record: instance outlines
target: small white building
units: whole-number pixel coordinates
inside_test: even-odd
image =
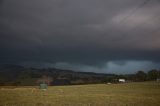
[[[118,79],[119,82],[124,83],[127,81],[124,79]]]

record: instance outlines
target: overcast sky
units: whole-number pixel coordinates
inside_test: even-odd
[[[133,73],[139,70],[148,70],[153,68],[160,69],[160,0],[0,0],[0,64],[20,64],[28,66],[43,67],[54,67],[66,69],[71,69],[79,71],[88,71],[102,73]]]

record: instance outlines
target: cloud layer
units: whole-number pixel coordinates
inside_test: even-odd
[[[77,68],[78,71],[81,68],[78,66],[83,66],[82,71],[87,70],[101,71],[108,70],[112,71],[117,72],[116,69],[119,68],[126,72],[130,72],[130,66],[133,66],[132,70],[136,68],[135,64],[138,64],[143,67],[139,69],[146,69],[143,64],[149,64],[150,68],[152,68],[153,64],[159,64],[160,60],[160,38],[159,34],[160,24],[160,2],[157,0],[150,0],[144,5],[142,5],[145,0],[122,0],[124,1],[116,0],[97,0],[52,0],[34,0],[30,1],[22,0],[7,0],[3,1],[1,0],[0,3],[0,49],[2,52],[0,53],[1,63],[23,63],[32,64],[30,63],[38,64],[42,63],[51,64],[65,63]],[[123,61],[128,62],[124,65],[118,66],[111,62],[114,61]],[[99,67],[103,64],[103,67],[108,67],[103,69],[96,68],[97,66]],[[155,68],[159,68],[159,65],[155,65]],[[60,66],[63,68],[63,64]]]

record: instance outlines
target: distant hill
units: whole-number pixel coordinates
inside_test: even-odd
[[[98,83],[102,83],[107,80],[105,79],[107,78],[115,76],[116,75],[110,74],[102,74],[90,72],[80,72],[69,70],[65,70],[53,68],[42,69],[34,68],[28,68],[18,65],[1,65],[0,68],[0,85],[37,85],[44,82],[49,84],[50,85],[62,85],[85,84]]]
[[[85,72],[78,72],[75,70],[68,70],[52,68],[46,68],[42,69],[34,68],[29,68],[18,65],[0,65],[0,85],[6,85],[6,86],[10,85],[21,86],[31,86],[38,85],[41,83],[46,83],[49,85],[67,85],[86,84],[105,83],[110,82],[114,83],[118,83],[118,79],[121,78],[125,79],[128,81],[126,82],[139,81],[151,81],[155,80],[160,79],[160,70],[156,70],[156,69],[151,70],[146,73],[142,71],[137,71],[137,73],[133,74],[124,75],[106,74],[101,73]]]

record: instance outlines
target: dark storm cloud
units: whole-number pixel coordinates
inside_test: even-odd
[[[0,5],[2,5],[3,1],[4,0],[0,0]]]
[[[32,0],[28,1],[24,0],[7,0],[0,2],[0,48],[2,52],[0,53],[1,59],[1,63],[8,63],[39,64],[46,64],[46,66],[55,66],[73,69],[78,68],[82,70],[93,70],[97,71],[101,69],[103,73],[105,69],[111,70],[110,67],[113,66],[119,68],[119,65],[127,70],[131,63],[140,64],[144,65],[145,64],[151,64],[151,68],[155,62],[157,65],[160,61],[160,38],[159,34],[160,24],[160,2],[157,0],[148,0],[145,5],[142,6],[145,0],[97,0]],[[147,68],[141,67],[143,69],[149,69],[147,66]],[[97,68],[95,67],[105,67],[103,68]],[[117,60],[119,64],[117,67]],[[112,68],[114,72],[116,69]]]

